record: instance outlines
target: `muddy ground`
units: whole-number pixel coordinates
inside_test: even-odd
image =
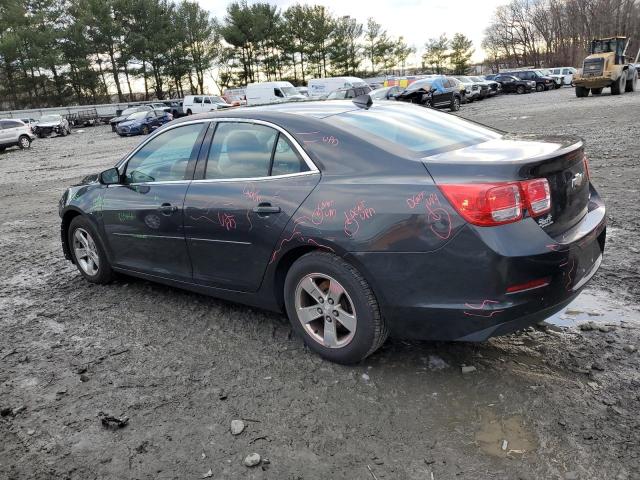
[[[322,361],[293,336],[285,317],[126,277],[104,287],[85,283],[61,254],[57,202],[65,186],[110,166],[141,139],[120,139],[106,127],[87,128],[68,137],[37,140],[29,151],[9,150],[0,156],[0,454],[0,479],[197,479],[209,476],[216,479],[640,479],[640,354],[633,349],[640,346],[640,256],[638,203],[640,199],[640,93],[577,99],[570,88],[550,92],[505,96],[464,106],[459,114],[509,131],[578,134],[586,139],[594,182],[607,203],[610,219],[605,262],[587,291],[555,321],[568,327],[540,328],[479,344],[463,344],[391,341],[360,366],[344,367]],[[105,415],[129,419],[124,427],[100,423]],[[253,451],[261,456],[261,464],[250,469],[242,463]],[[230,423],[242,418],[246,429],[236,437],[230,433]],[[577,327],[584,320],[595,321],[594,327]],[[477,370],[463,375],[461,366],[473,366]]]

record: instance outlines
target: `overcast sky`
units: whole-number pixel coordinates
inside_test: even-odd
[[[425,42],[430,38],[434,38],[444,33],[451,38],[455,32],[462,32],[473,41],[476,50],[473,61],[481,61],[484,56],[480,46],[483,36],[483,31],[488,24],[497,6],[507,3],[507,0],[457,0],[453,1],[441,0],[321,0],[317,1],[269,0],[269,3],[278,5],[282,10],[295,3],[324,5],[336,16],[350,15],[365,24],[368,17],[372,17],[386,29],[390,35],[396,37],[403,36],[409,45],[416,47],[418,51],[422,50]],[[229,0],[196,0],[205,8],[220,19],[224,18]]]

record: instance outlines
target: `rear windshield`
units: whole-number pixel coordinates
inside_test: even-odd
[[[467,121],[455,116],[418,106],[399,104],[373,107],[368,110],[361,110],[345,112],[338,115],[329,117],[331,122],[342,123],[351,133],[360,134],[353,129],[362,131],[364,138],[369,134],[388,141],[417,153],[421,156],[428,156],[480,143],[500,137],[500,133],[475,123]]]

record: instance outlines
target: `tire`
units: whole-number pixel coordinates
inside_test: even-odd
[[[67,234],[68,244],[75,264],[82,276],[89,282],[99,284],[105,284],[110,282],[114,275],[99,237],[95,231],[89,220],[82,216],[76,216],[71,222]],[[79,257],[79,251],[76,250],[76,245],[84,249],[84,251],[89,252],[86,257]],[[80,241],[80,237],[85,238],[86,243]],[[95,270],[91,269],[95,266]]]
[[[562,87],[562,83],[555,83],[554,86],[555,84],[555,89],[560,89]]]
[[[115,124],[111,124],[111,126],[112,132],[116,132],[116,126]]]
[[[603,88],[592,88],[591,91],[592,95],[600,95],[602,92]]]
[[[64,137],[65,136],[67,135],[67,131],[66,128],[61,128],[60,131],[59,135]]]
[[[518,85],[516,88],[516,93],[521,94],[525,93],[525,87],[522,85]]]
[[[537,83],[535,88],[536,90],[536,92],[541,92],[545,90],[545,86],[542,84],[541,83]]]
[[[71,135],[72,132],[71,127],[67,127],[67,135]]]
[[[187,112],[187,116],[193,115],[192,114],[192,113],[191,109],[188,109]]]
[[[587,97],[589,94],[589,89],[585,87],[581,86],[576,86],[575,89],[576,96],[581,98],[583,97]]]
[[[150,130],[148,126],[146,125],[144,125],[141,130],[142,134],[144,135],[148,135],[150,132]]]
[[[614,82],[611,86],[611,94],[614,95],[618,95],[624,92],[626,85],[626,76],[623,71],[623,73],[616,82]]]
[[[27,135],[24,135],[20,136],[18,141],[18,145],[20,149],[26,149],[30,148],[31,144],[31,140]],[[1,148],[4,149],[4,147]]]
[[[636,71],[632,74],[632,78],[626,82],[625,92],[632,92],[636,91],[638,79],[638,72]]]
[[[5,146],[0,146],[0,152],[4,152],[5,151],[7,147]]]
[[[333,254],[325,252],[314,251],[299,258],[290,268],[287,274],[284,287],[284,294],[286,310],[293,328],[304,340],[307,346],[325,359],[342,364],[350,364],[359,362],[377,350],[384,342],[388,336],[388,330],[381,316],[377,301],[369,285],[355,267]],[[299,315],[299,311],[308,312],[303,318],[310,319],[303,326],[303,321]],[[334,327],[326,332],[325,326]],[[335,290],[341,291],[336,298]]]
[[[450,106],[450,111],[455,112],[460,110],[460,99],[456,96],[454,96]]]

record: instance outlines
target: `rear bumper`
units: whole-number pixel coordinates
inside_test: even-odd
[[[551,239],[531,218],[512,224],[489,228],[466,226],[448,243],[438,251],[393,253],[385,252],[353,253],[351,258],[365,274],[372,286],[392,335],[401,338],[432,340],[482,341],[492,336],[506,334],[540,322],[563,308],[576,297],[596,272],[602,259],[606,233],[605,208],[594,189],[588,212],[579,223],[563,234],[562,238]],[[543,278],[548,285],[507,294],[508,287],[520,285]]]

